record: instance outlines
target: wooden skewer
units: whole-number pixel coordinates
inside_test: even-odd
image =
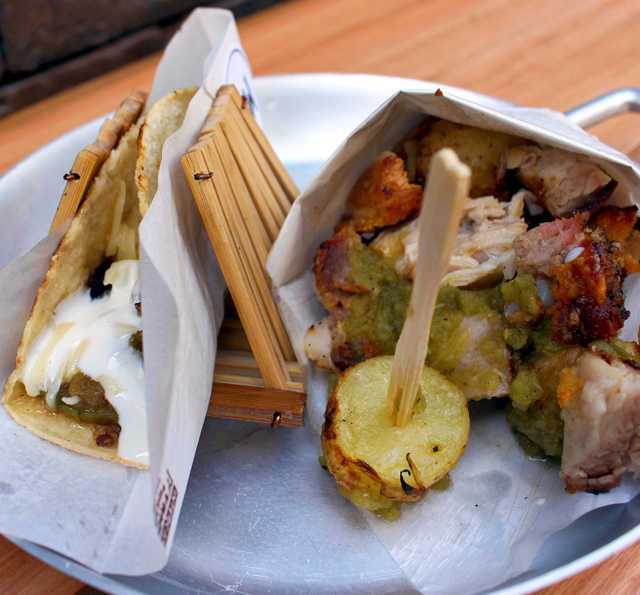
[[[417,266],[408,313],[396,350],[387,397],[387,413],[392,420],[399,400],[400,404],[395,425],[403,428],[411,418],[428,349],[430,328],[440,284],[445,273],[456,242],[459,225],[463,209],[469,190],[471,169],[460,161],[453,150],[446,148],[439,151],[432,157],[418,224],[419,232]]]

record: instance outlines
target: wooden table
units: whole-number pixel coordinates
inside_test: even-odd
[[[529,106],[544,107],[565,111],[612,89],[640,85],[640,4],[635,0],[397,0],[291,0],[239,22],[240,36],[256,75],[298,72],[360,72],[416,78],[464,87]],[[135,86],[150,90],[158,55],[142,60],[53,97],[0,120],[0,173],[45,143],[83,123],[109,111]],[[41,563],[0,537],[0,592],[6,595],[38,595],[46,593],[88,595],[95,591]],[[549,595],[579,592],[583,595],[637,593],[640,589],[640,543],[593,568],[540,592]],[[640,159],[640,115],[624,115],[594,128],[590,131],[636,159]]]

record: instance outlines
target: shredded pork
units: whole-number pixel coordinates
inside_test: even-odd
[[[443,284],[464,287],[484,281],[496,283],[503,279],[511,279],[516,273],[516,257],[513,247],[513,241],[528,229],[523,217],[524,201],[528,191],[520,191],[508,202],[501,202],[491,196],[467,200],[456,245],[449,266],[449,271],[443,280]],[[413,280],[418,251],[418,236],[417,219],[399,227],[381,232],[371,244],[372,248],[382,255],[392,257],[396,261],[395,270],[399,276]]]

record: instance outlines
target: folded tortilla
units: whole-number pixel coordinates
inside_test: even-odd
[[[94,431],[97,425],[68,417],[47,407],[45,398],[29,396],[21,379],[29,349],[38,336],[50,322],[60,302],[83,287],[87,287],[90,277],[107,256],[114,256],[114,238],[121,222],[133,223],[136,230],[136,254],[137,250],[137,226],[141,219],[138,194],[140,189],[136,179],[136,160],[139,168],[146,166],[148,180],[144,183],[157,189],[157,171],[164,141],[181,125],[189,103],[181,92],[173,92],[158,102],[162,109],[171,111],[171,125],[166,125],[157,109],[151,123],[147,124],[150,149],[138,152],[140,122],[131,124],[102,166],[52,260],[43,284],[39,290],[16,357],[16,368],[7,381],[2,397],[3,404],[14,419],[39,437],[78,453],[115,461],[129,466],[142,467],[146,465],[118,457],[118,444],[111,446],[97,446]],[[151,202],[152,196],[147,196],[145,207]],[[124,206],[121,200],[124,188]]]

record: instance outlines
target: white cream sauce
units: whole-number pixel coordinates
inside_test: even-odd
[[[144,372],[141,354],[129,345],[130,336],[142,328],[142,321],[135,308],[135,303],[138,299],[140,269],[138,260],[122,260],[112,264],[105,274],[104,283],[113,285],[110,294],[91,300],[88,289],[83,288],[72,294],[58,304],[52,320],[35,339],[28,352],[22,377],[27,393],[34,397],[45,391],[48,408],[55,409],[55,397],[63,382],[67,382],[80,371],[98,382],[104,387],[106,398],[118,413],[121,430],[118,441],[118,457],[141,464],[149,465],[144,384]]]

